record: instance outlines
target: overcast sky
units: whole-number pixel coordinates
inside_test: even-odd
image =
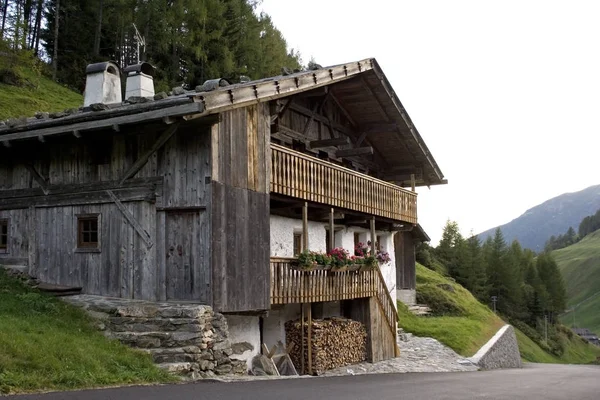
[[[289,47],[299,50],[305,63],[312,57],[323,66],[343,63],[370,57],[376,58],[449,182],[446,186],[419,189],[418,211],[420,222],[436,244],[447,219],[456,220],[466,236],[510,221],[531,207],[562,193],[577,191],[600,182],[599,133],[600,88],[600,1],[474,1],[304,0],[300,2],[283,0],[264,0],[262,6],[287,39]]]

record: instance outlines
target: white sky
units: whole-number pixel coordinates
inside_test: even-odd
[[[448,180],[450,185],[419,189],[419,221],[436,245],[447,219],[457,220],[465,236],[472,230],[476,233],[514,219],[529,208],[561,193],[577,191],[600,182],[598,161],[600,94],[600,1],[489,1],[479,0],[467,1],[301,0],[263,0],[262,6],[287,39],[289,47],[299,50],[305,63],[312,57],[323,66],[338,64],[370,57],[376,58]]]

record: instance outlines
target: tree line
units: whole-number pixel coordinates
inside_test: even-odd
[[[256,13],[260,0],[0,0],[2,18],[0,36],[15,51],[29,51],[51,64],[54,77],[62,83],[82,91],[85,83],[85,66],[97,61],[113,60],[124,66],[137,62],[138,58],[156,66],[155,84],[158,90],[167,90],[174,86],[181,85],[192,88],[208,79],[226,78],[236,82],[242,77],[254,79],[280,74],[282,66],[293,70],[301,68],[300,54],[294,50],[288,51],[286,42],[282,34],[274,25],[270,16],[264,13]],[[138,47],[136,28],[145,41],[145,46]]]
[[[470,291],[479,301],[492,307],[494,302],[498,312],[512,321],[518,321],[533,327],[541,327],[547,317],[551,324],[557,321],[557,316],[566,309],[566,291],[564,282],[556,263],[548,252],[537,254],[528,249],[523,249],[517,240],[507,244],[500,229],[496,230],[494,235],[482,243],[477,236],[463,237],[456,222],[448,221],[444,228],[442,238],[437,247],[433,248],[425,244],[418,249],[417,260],[429,268],[440,269]]]
[[[600,209],[595,214],[587,216],[580,222],[577,233],[575,231],[573,227],[569,227],[565,234],[561,234],[557,236],[553,235],[545,242],[545,251],[551,251],[567,247],[578,242],[588,235],[600,229]]]

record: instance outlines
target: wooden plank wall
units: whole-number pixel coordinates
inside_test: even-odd
[[[364,324],[367,331],[367,361],[372,362],[377,362],[390,359],[395,357],[395,339],[392,335],[388,327],[384,317],[380,310],[375,297],[344,301],[342,305],[345,316]]]
[[[30,212],[28,209],[20,209],[16,210],[0,210],[0,219],[9,219],[9,237],[7,252],[5,253],[0,253],[0,264],[11,265],[28,265],[29,237],[25,228],[29,226]]]
[[[397,283],[398,289],[416,289],[416,270],[415,247],[414,241],[411,232],[399,232],[394,235],[395,261],[396,265]]]
[[[114,204],[101,204],[96,205],[38,208],[35,212],[35,236],[37,245],[34,250],[36,263],[29,270],[44,282],[66,285],[81,286],[86,293],[92,294],[127,298],[148,299],[156,298],[157,275],[154,248],[149,248]],[[77,214],[100,214],[100,252],[80,252],[77,248]],[[147,232],[155,231],[154,205],[146,202],[132,202],[124,204],[126,208],[140,223]]]
[[[269,152],[270,134],[270,124],[269,105],[260,104],[222,113],[220,122],[212,127],[212,259],[213,305],[216,310],[224,312],[237,312],[269,309],[270,233],[270,213],[269,190],[270,156]]]
[[[138,158],[154,145],[155,141],[168,126],[159,124],[135,127],[131,130],[91,132],[78,139],[73,136],[64,136],[45,143],[33,142],[7,149],[0,149],[0,218],[10,218],[10,252],[0,255],[0,263],[29,264],[31,272],[49,283],[83,286],[84,293],[151,300],[167,300],[167,286],[171,288],[168,298],[172,300],[196,300],[209,303],[211,295],[209,236],[211,220],[203,213],[211,204],[210,127],[188,122],[163,147],[153,154],[133,179],[158,178],[156,186],[151,179],[133,189],[128,189],[128,182],[114,193],[154,242],[151,247],[130,224],[106,192],[107,185],[116,185]],[[76,214],[99,213],[101,220],[101,251],[97,253],[80,253],[76,251]],[[181,275],[179,270],[167,271],[167,259],[170,247],[187,246],[189,242],[194,247],[186,250],[190,257],[182,266],[189,268],[188,275]],[[30,162],[53,193],[60,192],[59,199],[55,195],[45,196],[27,166]],[[17,208],[10,208],[15,196],[21,196]],[[189,241],[187,228],[193,231],[193,241]],[[187,283],[189,275],[194,275],[194,285]],[[192,207],[196,217],[188,218]],[[167,226],[174,230],[165,233]]]

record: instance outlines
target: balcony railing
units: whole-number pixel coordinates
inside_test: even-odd
[[[294,258],[271,258],[271,304],[283,304],[321,302],[344,300],[375,296],[377,292],[377,270],[359,272],[354,271],[334,272],[321,270],[305,271],[296,270],[290,265]]]
[[[417,223],[417,197],[415,193],[378,179],[304,154],[275,144],[271,144],[271,158],[272,162],[271,177],[271,192],[329,205],[336,207],[415,224]]]

